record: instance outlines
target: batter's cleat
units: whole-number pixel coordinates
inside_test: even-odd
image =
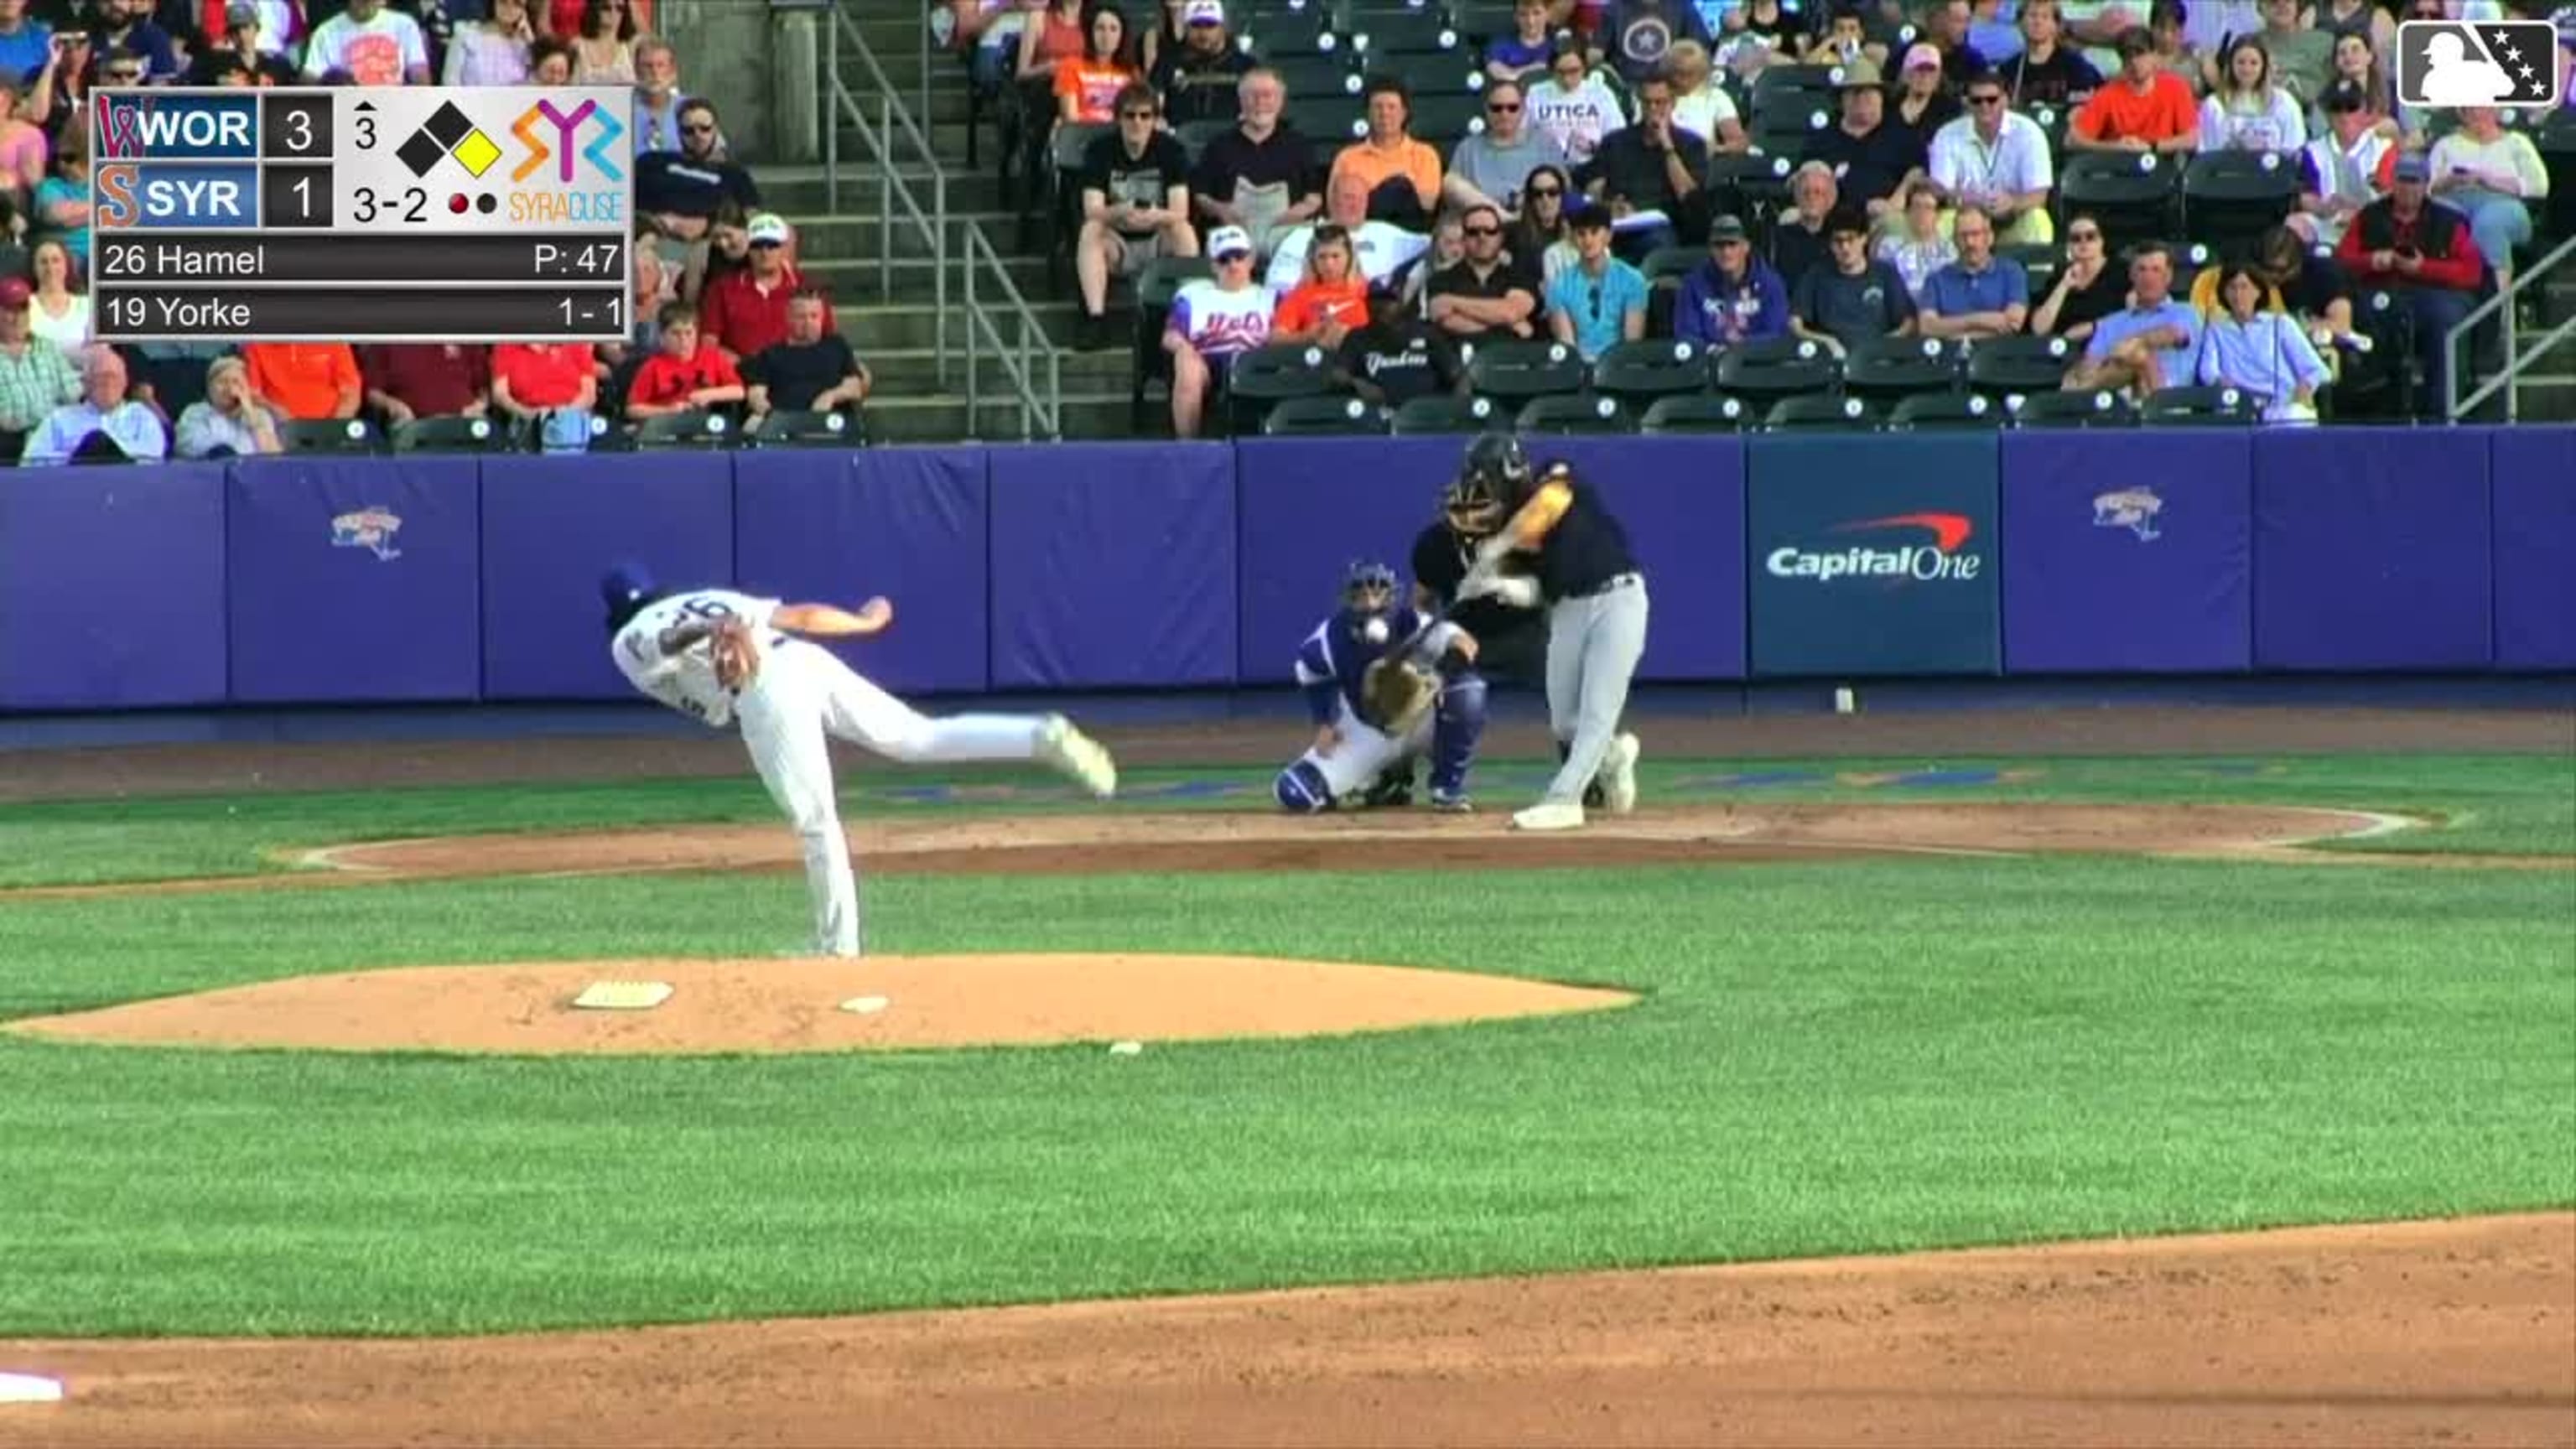
[[[1106,749],[1078,729],[1063,715],[1049,715],[1038,739],[1038,758],[1071,777],[1098,798],[1106,799],[1115,795],[1117,774],[1114,762]]]
[[[1544,801],[1515,813],[1511,818],[1511,828],[1526,831],[1557,831],[1579,829],[1585,825],[1585,812],[1582,804],[1566,801]]]
[[[1596,779],[1603,789],[1605,805],[1612,815],[1623,816],[1632,813],[1636,805],[1637,791],[1635,770],[1641,754],[1641,743],[1634,733],[1621,733],[1611,741]]]
[[[1434,812],[1448,814],[1472,814],[1474,808],[1469,797],[1464,792],[1452,793],[1434,789],[1429,796],[1429,808]]]

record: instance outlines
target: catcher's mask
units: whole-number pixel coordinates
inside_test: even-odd
[[[1461,537],[1472,540],[1487,537],[1499,530],[1505,518],[1504,506],[1491,481],[1481,477],[1461,475],[1448,486],[1443,501],[1443,509],[1449,527]]]
[[[607,612],[606,626],[612,634],[621,629],[633,616],[662,595],[647,571],[638,565],[622,564],[610,570],[600,581],[601,596]]]
[[[1459,533],[1479,537],[1496,531],[1509,507],[1527,496],[1534,472],[1518,440],[1513,435],[1489,433],[1479,436],[1469,446],[1457,480],[1453,483],[1447,509],[1451,524]]]
[[[1356,616],[1365,617],[1388,613],[1395,605],[1398,582],[1395,572],[1383,563],[1356,559],[1348,567],[1343,584],[1342,595],[1344,606]]]

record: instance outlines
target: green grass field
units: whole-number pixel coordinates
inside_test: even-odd
[[[2057,857],[1457,874],[885,877],[868,883],[872,947],[887,951],[1172,949],[1383,961],[1624,986],[1645,996],[1619,1012],[1377,1036],[1164,1046],[1124,1059],[1087,1046],[1000,1051],[643,1060],[225,1053],[0,1042],[0,1335],[474,1332],[1653,1264],[2516,1209],[2576,1204],[2576,877],[2564,871],[2369,869]],[[802,924],[803,884],[791,874],[410,883],[365,889],[0,901],[0,1019],[323,971],[430,962],[756,952]],[[0,884],[247,873],[280,848],[453,831],[775,818],[747,780],[0,806]],[[2447,822],[2360,849],[2576,855],[2576,770],[2563,758],[2333,756],[2251,761],[2046,760],[2021,784],[1903,792],[1797,782],[1729,790],[1690,782],[1784,764],[1664,763],[1647,780],[1684,798],[2231,800],[2405,811]],[[874,773],[853,790],[853,811],[948,809],[881,794],[922,777]],[[1832,761],[1823,775],[1920,768],[1929,761]]]

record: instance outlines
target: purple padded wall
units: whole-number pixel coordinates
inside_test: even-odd
[[[0,709],[105,709],[212,704],[225,699],[227,666],[225,627],[225,469],[220,464],[27,468],[0,473]]]
[[[2341,428],[2262,431],[2255,436],[2255,664],[2273,670],[2358,671],[2484,668],[2493,657],[2488,451],[2475,438],[2449,429]]]
[[[2508,669],[2576,669],[2576,427],[2530,426],[2496,430],[2491,441],[2493,521],[2495,663]]]

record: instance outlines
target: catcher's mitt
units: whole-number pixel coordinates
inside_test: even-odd
[[[1364,672],[1361,695],[1363,717],[1371,726],[1390,736],[1403,737],[1436,702],[1440,686],[1437,676],[1419,663],[1388,657],[1373,661]]]
[[[719,624],[709,636],[711,660],[719,683],[729,690],[737,692],[749,686],[757,677],[761,662],[756,640],[748,627],[739,620],[728,619]]]

